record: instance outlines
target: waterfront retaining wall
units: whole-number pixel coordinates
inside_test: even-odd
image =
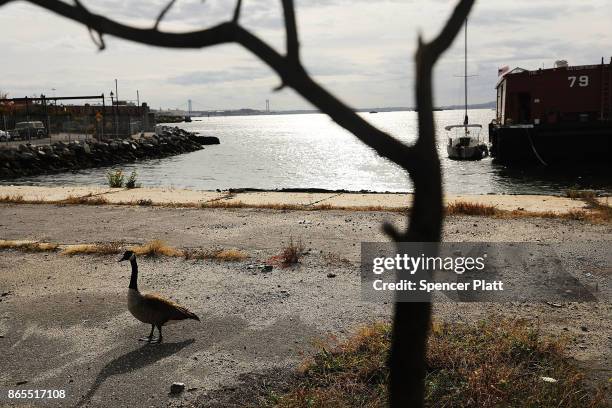
[[[136,138],[96,141],[98,140],[65,142],[61,141],[45,145],[37,145],[23,144],[0,149],[0,179],[11,179],[28,176],[69,171],[132,162],[139,160],[159,158],[190,152],[202,149],[204,144],[219,144],[218,138],[202,137],[177,128],[170,128],[159,134],[146,134]]]

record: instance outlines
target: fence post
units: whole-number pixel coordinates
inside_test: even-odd
[[[26,122],[28,122],[30,121],[29,110],[29,99],[26,95],[25,99],[26,111]],[[30,132],[29,122],[26,127],[27,131],[27,141],[29,142],[31,141]]]

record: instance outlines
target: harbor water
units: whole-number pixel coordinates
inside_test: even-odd
[[[271,115],[211,117],[195,117],[192,122],[175,125],[202,135],[219,137],[221,145],[206,146],[204,150],[162,159],[132,163],[113,167],[121,168],[127,173],[136,170],[141,185],[149,187],[160,186],[201,190],[237,188],[275,189],[292,188],[317,188],[333,190],[408,192],[412,190],[410,179],[402,169],[378,155],[351,134],[334,123],[328,116],[321,114]],[[435,111],[438,134],[438,146],[443,171],[445,192],[455,194],[562,194],[567,189],[586,188],[609,194],[612,190],[612,184],[609,169],[564,169],[539,166],[525,169],[510,169],[492,162],[490,158],[475,162],[452,161],[446,158],[446,125],[463,123],[463,112],[458,110]],[[403,111],[399,112],[360,113],[364,119],[406,143],[411,144],[416,140],[418,125],[416,112]],[[74,172],[39,176],[6,181],[2,184],[57,185],[106,185],[106,174],[111,168],[103,167]],[[481,139],[488,141],[487,125],[493,118],[495,112],[490,109],[470,110],[470,122],[483,124]]]

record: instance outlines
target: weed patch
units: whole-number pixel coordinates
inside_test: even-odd
[[[92,194],[88,194],[84,196],[74,196],[70,195],[65,199],[58,202],[58,204],[64,204],[93,205],[102,205],[110,203],[105,197],[101,196],[93,196]]]
[[[547,408],[557,407],[574,408],[605,406],[603,391],[590,389],[584,380],[585,376],[564,353],[565,342],[557,339],[545,338],[538,329],[524,321],[494,318],[474,324],[433,323],[429,337],[425,394],[427,407],[480,407],[484,408],[525,406]],[[389,373],[386,365],[391,341],[391,326],[385,323],[377,323],[360,329],[354,336],[341,343],[332,338],[316,344],[318,352],[300,367],[300,375],[288,393],[270,396],[262,406],[287,408],[308,407],[362,407],[375,408],[387,406]]]
[[[153,201],[150,199],[140,199],[136,201],[136,204],[140,206],[151,206],[153,205]]]
[[[24,203],[24,199],[22,195],[6,195],[1,197],[0,198],[0,202],[3,203]]]
[[[40,242],[25,241],[13,240],[0,240],[0,249],[12,249],[21,251],[26,252],[51,252],[57,250],[58,246],[57,244]]]
[[[134,170],[133,170],[128,178],[128,179],[125,184],[125,187],[128,189],[140,188],[140,184],[137,183],[137,172]]]
[[[473,203],[462,201],[457,201],[448,204],[446,208],[446,215],[460,215],[483,216],[494,216],[499,214],[501,212],[495,206],[482,204],[478,203]]]
[[[291,236],[289,244],[286,247],[282,249],[281,253],[268,259],[267,263],[271,265],[276,265],[285,268],[299,263],[301,258],[305,253],[304,248],[301,241],[294,242],[293,238]]]
[[[596,197],[596,193],[594,191],[584,190],[569,189],[565,191],[565,196],[569,198],[576,199],[591,199]]]
[[[70,255],[70,256],[79,254],[102,255],[106,255],[117,254],[121,252],[121,248],[122,244],[118,242],[112,242],[110,243],[82,244],[68,245],[62,250],[61,255]]]
[[[119,188],[123,187],[125,179],[125,177],[122,170],[118,169],[120,170],[110,171],[106,174],[108,185],[108,186],[112,188]]]
[[[164,241],[158,240],[153,240],[142,245],[136,246],[130,248],[136,255],[145,256],[150,256],[154,257],[157,256],[180,257],[184,256],[184,251],[167,245]]]

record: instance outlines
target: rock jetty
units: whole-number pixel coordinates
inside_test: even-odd
[[[20,177],[62,172],[131,162],[142,160],[166,157],[203,149],[203,145],[220,143],[218,138],[201,136],[176,128],[163,127],[154,134],[142,134],[138,137],[123,139],[99,141],[95,140],[66,142],[60,141],[45,145],[20,144],[20,145],[0,148],[0,179],[11,179]]]

